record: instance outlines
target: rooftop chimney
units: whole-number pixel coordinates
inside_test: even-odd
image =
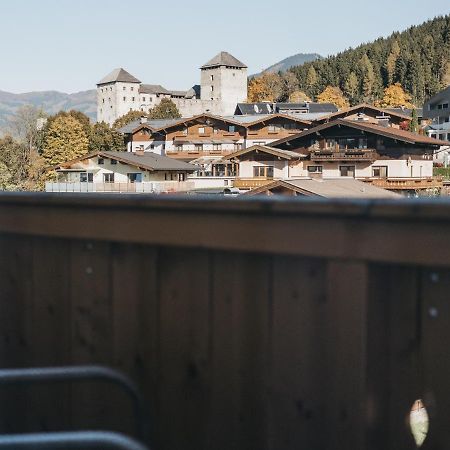
[[[140,121],[141,124],[147,123],[148,119],[146,116],[141,116]]]

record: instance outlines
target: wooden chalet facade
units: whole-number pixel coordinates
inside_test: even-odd
[[[433,177],[433,152],[448,143],[393,127],[382,126],[367,122],[342,119],[336,119],[331,122],[325,123],[290,138],[285,138],[271,144],[275,148],[298,152],[306,157],[302,162],[304,170],[304,175],[319,176],[324,178],[345,176],[360,179],[381,187],[394,190],[418,190],[442,187],[442,181]]]
[[[353,107],[347,108],[314,120],[314,125],[319,125],[331,122],[338,119],[343,119],[351,121],[356,121],[364,123],[372,123],[387,127],[391,127],[399,129],[403,129],[407,130],[412,117],[405,112],[401,112],[380,108],[367,104],[360,104]]]
[[[144,120],[140,123],[133,123],[119,130],[126,135],[127,149],[130,153],[136,151],[152,152],[187,161],[191,161],[199,158],[223,156],[230,154],[255,144],[264,145],[279,139],[297,134],[310,127],[312,122],[280,114],[275,114],[260,116],[242,116],[222,117],[204,114],[190,118],[167,120]]]

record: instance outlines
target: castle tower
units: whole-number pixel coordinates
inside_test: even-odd
[[[206,101],[218,101],[224,105],[224,112],[228,110],[234,110],[237,103],[245,102],[247,98],[247,66],[227,52],[223,51],[201,67],[201,100]]]
[[[100,81],[97,85],[97,122],[103,121],[112,125],[116,119],[124,115],[131,110],[139,110],[140,102],[139,88],[142,82],[122,68],[119,68],[114,70]]]

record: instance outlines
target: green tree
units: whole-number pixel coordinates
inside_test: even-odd
[[[113,123],[112,128],[117,130],[142,117],[148,117],[148,114],[146,114],[140,111],[135,111],[133,110],[120,117]]]
[[[52,120],[46,132],[43,151],[42,154],[47,166],[54,166],[62,163],[82,156],[87,154],[89,146],[89,140],[83,127],[77,119],[70,115],[60,115]]]
[[[308,70],[306,78],[306,85],[307,93],[312,96],[316,95],[318,91],[317,90],[318,76],[315,67],[311,65]]]
[[[347,96],[352,104],[356,103],[357,101],[359,89],[359,82],[355,72],[351,71],[344,84],[344,91]]]
[[[91,128],[89,138],[89,152],[104,151],[124,151],[125,147],[123,135],[112,129],[104,122],[100,122],[94,124]]]
[[[418,114],[416,109],[415,108],[412,110],[411,119],[411,120],[409,124],[409,131],[416,133],[418,132],[419,127],[418,118]]]
[[[374,86],[375,82],[375,75],[372,63],[366,53],[362,57],[359,62],[360,72],[362,76],[362,92],[364,101],[371,101],[373,97]]]
[[[393,84],[394,80],[396,65],[397,60],[400,54],[400,48],[397,40],[395,39],[392,44],[390,53],[389,54],[386,63],[387,81],[388,85],[389,85]]]
[[[174,119],[181,118],[181,115],[177,107],[173,101],[164,97],[158,105],[157,105],[150,111],[149,116],[150,119]]]

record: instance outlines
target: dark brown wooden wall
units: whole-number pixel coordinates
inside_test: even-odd
[[[92,363],[110,365],[130,375],[141,387],[151,411],[153,447],[160,450],[243,449],[291,450],[298,449],[369,449],[398,450],[415,448],[406,423],[410,407],[417,398],[423,398],[431,417],[430,434],[424,449],[446,449],[450,441],[449,414],[450,409],[449,380],[450,271],[443,265],[436,269],[428,263],[387,262],[270,252],[230,251],[206,246],[186,247],[125,242],[109,239],[75,239],[2,232],[0,238],[0,367],[18,367]],[[133,434],[132,410],[125,397],[112,388],[90,383],[0,390],[0,431],[15,432],[77,428],[109,428]]]

